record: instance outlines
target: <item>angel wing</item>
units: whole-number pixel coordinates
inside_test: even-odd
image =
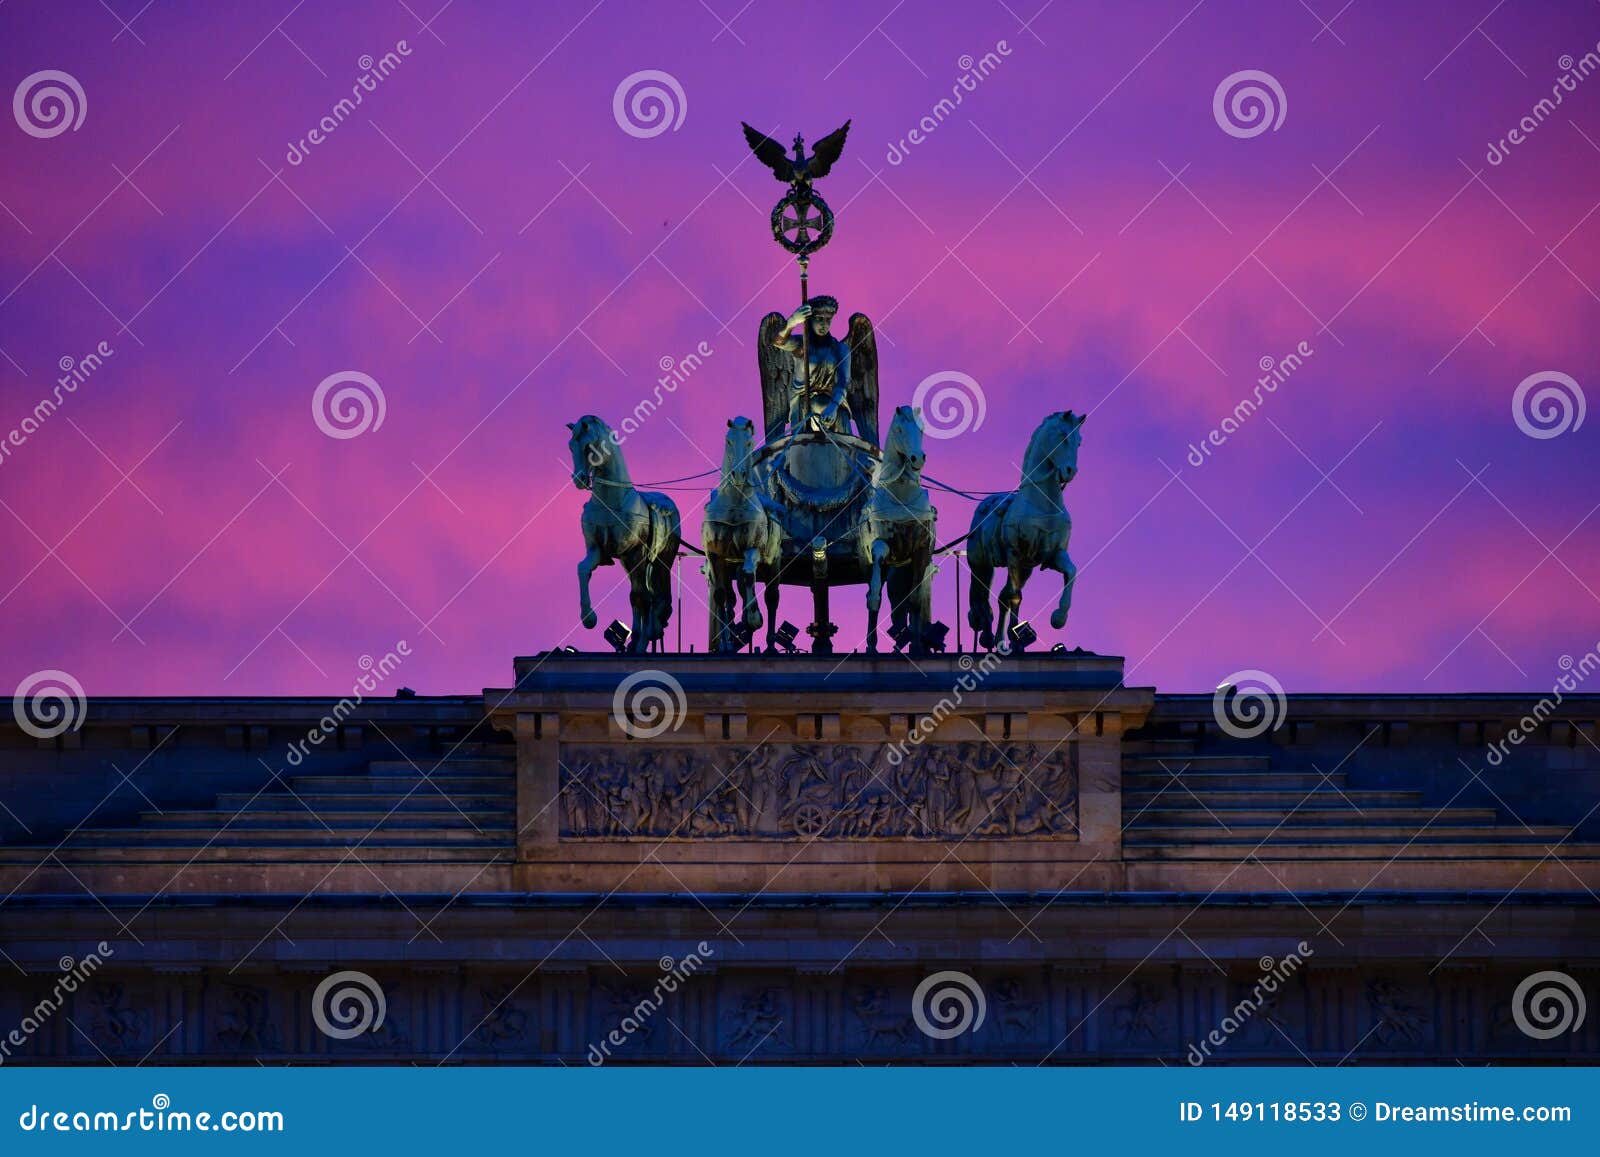
[[[815,143],[808,168],[810,177],[814,179],[826,176],[842,153],[851,122],[847,120],[842,127]]]
[[[785,149],[779,142],[741,122],[747,142],[757,158],[772,170],[777,180],[786,183],[792,180],[794,174],[793,165]],[[839,146],[842,148],[842,137]]]
[[[879,402],[878,355],[874,329],[866,315],[858,312],[850,316],[847,341],[850,352],[850,381],[847,392],[847,400],[861,437],[875,445],[879,445]]]
[[[778,312],[770,312],[761,319],[758,332],[757,352],[762,391],[764,426],[764,441],[772,441],[783,436],[786,431],[789,414],[789,389],[792,370],[792,356],[786,351],[775,347],[775,343],[783,331],[786,317]]]

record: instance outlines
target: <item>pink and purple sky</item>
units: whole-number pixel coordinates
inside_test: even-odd
[[[564,424],[590,411],[618,424],[655,385],[662,364],[707,343],[713,353],[623,447],[638,481],[692,475],[717,461],[728,416],[760,413],[753,340],[761,314],[794,302],[794,264],[767,237],[766,210],[783,190],[747,156],[738,121],[810,140],[854,119],[844,159],[820,187],[839,213],[836,239],[813,262],[813,288],[873,317],[880,333],[885,414],[930,374],[958,370],[980,383],[987,413],[980,427],[927,444],[929,474],[966,489],[1014,486],[1029,431],[1049,410],[1090,410],[1078,477],[1066,492],[1080,577],[1066,642],[1129,657],[1128,681],[1197,691],[1244,667],[1269,671],[1290,691],[1541,689],[1600,639],[1600,417],[1545,439],[1518,428],[1512,394],[1529,375],[1558,371],[1592,393],[1600,372],[1600,76],[1574,81],[1557,108],[1533,111],[1600,41],[1595,1],[1040,3],[1036,0],[531,4],[389,0],[337,5],[14,0],[0,8],[0,71],[9,92],[43,69],[69,73],[84,93],[79,127],[35,136],[13,115],[0,132],[0,439],[52,394],[60,364],[107,344],[113,355],[0,460],[0,687],[47,668],[69,671],[90,695],[344,693],[367,656],[411,644],[398,679],[427,694],[505,685],[512,656],[564,643],[604,647],[576,625],[579,536]],[[327,437],[313,419],[313,390],[340,370],[370,374],[386,400],[383,424],[351,439]],[[1282,124],[1251,137],[1226,133],[1212,112],[1217,85],[1242,69],[1268,72],[1284,92]],[[652,136],[623,131],[612,106],[619,84],[643,69],[669,73],[682,90],[681,124]],[[1259,364],[1305,342],[1313,355],[1197,468],[1189,452],[1254,388]],[[409,54],[298,164],[287,153],[401,40]],[[988,52],[1000,62],[896,164],[889,153]],[[596,574],[600,622],[628,615],[619,567]],[[1030,584],[1025,613],[1043,627],[1060,582],[1047,573]],[[965,530],[971,504],[940,495],[941,540]],[[846,647],[861,635],[857,593],[835,594]],[[698,542],[700,493],[677,492],[689,541]],[[1538,123],[1492,165],[1487,150],[1530,115]],[[704,611],[690,594],[683,638],[704,645]],[[950,566],[936,578],[936,610],[955,619]],[[791,590],[782,615],[804,625],[809,596]]]

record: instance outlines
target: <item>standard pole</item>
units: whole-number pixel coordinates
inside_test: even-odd
[[[961,551],[952,551],[955,561],[955,623],[957,632],[956,649],[958,654],[962,652],[961,601]]]
[[[809,413],[811,389],[811,378],[809,362],[809,319],[803,319],[802,324],[802,354],[804,395],[803,400],[809,422]],[[801,303],[803,307],[808,301],[808,277],[809,255],[799,256]],[[803,207],[798,210],[803,215]]]

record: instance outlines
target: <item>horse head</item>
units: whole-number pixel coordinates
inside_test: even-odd
[[[884,443],[881,460],[875,481],[880,484],[896,481],[907,475],[914,483],[919,481],[926,457],[923,446],[923,430],[919,412],[908,404],[896,408]]]
[[[1024,481],[1049,482],[1059,489],[1074,479],[1078,471],[1078,455],[1082,439],[1082,428],[1087,416],[1069,410],[1049,415],[1036,430],[1028,446],[1023,467]]]
[[[617,438],[603,420],[593,415],[585,415],[576,422],[567,424],[570,431],[569,448],[572,458],[572,481],[578,489],[591,490],[595,474],[604,472],[614,457],[620,461]]]
[[[721,469],[722,484],[733,483],[738,489],[748,489],[751,484],[755,450],[756,432],[752,419],[741,416],[729,420]]]

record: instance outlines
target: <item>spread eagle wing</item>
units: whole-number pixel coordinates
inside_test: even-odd
[[[879,445],[879,404],[878,353],[874,329],[867,315],[857,312],[850,317],[848,329],[847,342],[850,352],[850,380],[847,392],[847,400],[861,437],[875,445]]]
[[[851,122],[847,120],[844,125],[834,132],[816,142],[808,168],[810,177],[814,179],[826,176],[834,163],[838,160],[842,153]]]
[[[793,164],[784,148],[779,142],[756,130],[746,123],[741,122],[746,140],[757,158],[772,170],[777,180],[787,183],[794,177]]]
[[[764,430],[764,440],[770,442],[782,437],[786,431],[789,414],[789,393],[792,370],[792,355],[787,351],[776,347],[775,343],[784,332],[786,317],[778,312],[770,312],[761,319],[758,332],[757,352],[762,391]]]

